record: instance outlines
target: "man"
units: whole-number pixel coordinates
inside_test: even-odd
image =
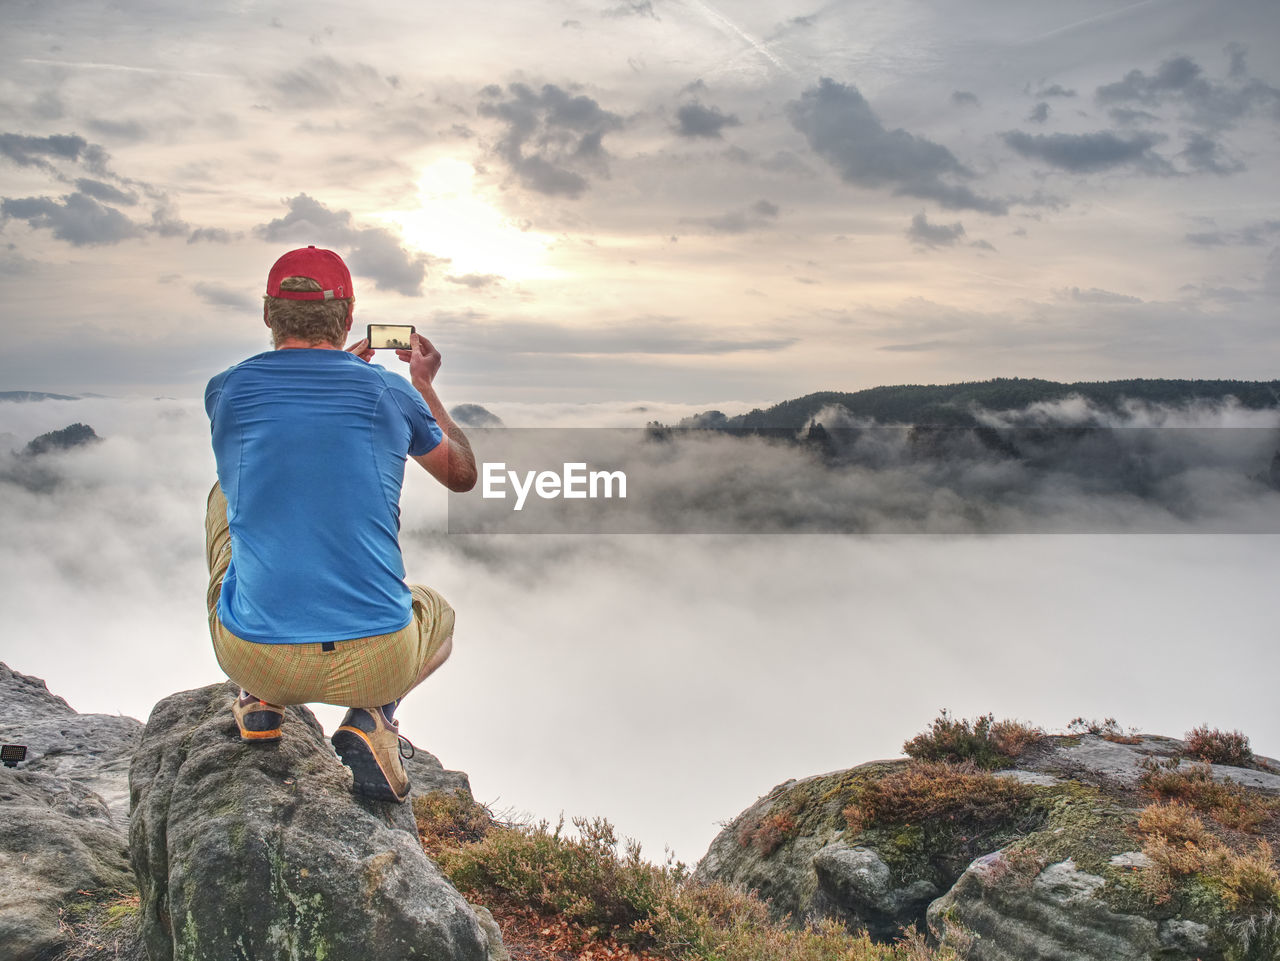
[[[394,711],[404,695],[438,668],[450,655],[455,612],[439,594],[427,587],[407,585],[399,543],[399,500],[407,456],[454,492],[470,490],[476,482],[476,464],[466,437],[449,416],[433,385],[442,357],[428,339],[414,333],[409,349],[395,352],[408,366],[411,381],[368,363],[374,352],[363,338],[343,350],[354,315],[350,272],[336,253],[311,246],[285,253],[270,270],[263,313],[275,347],[213,377],[204,393],[219,477],[209,497],[206,530],[210,580],[208,599],[210,633],[220,666],[242,689],[232,709],[242,740],[260,743],[280,740],[285,705],[319,701],[350,707],[331,739],[361,795],[402,802],[410,790],[399,752],[413,747],[400,737]]]

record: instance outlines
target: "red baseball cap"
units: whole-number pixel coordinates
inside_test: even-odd
[[[353,292],[350,272],[340,256],[331,250],[317,248],[312,245],[307,247],[293,250],[280,257],[271,268],[268,277],[266,295],[272,297],[296,300],[328,300],[352,297]],[[285,277],[309,277],[321,285],[321,291],[304,291],[282,290],[280,284]]]

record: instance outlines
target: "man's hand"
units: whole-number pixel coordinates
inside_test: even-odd
[[[346,351],[354,354],[367,362],[371,360],[375,352],[370,346],[367,338],[362,338],[346,348]]]
[[[396,353],[400,360],[410,363],[410,379],[414,386],[420,390],[431,386],[442,364],[442,356],[429,340],[415,331],[411,336],[411,350],[403,350],[397,349]]]
[[[397,356],[410,365],[411,382],[423,399],[441,429],[443,435],[441,443],[427,453],[413,458],[451,491],[464,492],[473,489],[478,479],[475,458],[465,434],[451,418],[436,392],[433,383],[442,363],[441,355],[428,339],[415,331],[411,336],[411,350],[396,350]]]

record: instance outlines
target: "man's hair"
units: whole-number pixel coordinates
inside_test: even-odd
[[[277,346],[284,341],[296,339],[312,345],[323,343],[342,346],[346,339],[348,315],[354,301],[353,297],[324,300],[297,300],[265,296],[267,321],[271,329],[273,344]],[[298,291],[322,291],[321,285],[311,277],[285,277],[280,284],[281,290]]]

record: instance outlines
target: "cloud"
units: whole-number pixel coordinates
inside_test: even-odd
[[[76,179],[75,186],[79,192],[104,202],[125,205],[134,205],[139,200],[135,194],[121,190],[105,182],[84,178]]]
[[[1048,118],[1050,112],[1050,108],[1048,102],[1040,101],[1033,107],[1028,116],[1028,121],[1038,123],[1044,123]]]
[[[949,224],[930,224],[922,211],[914,216],[906,234],[914,243],[932,248],[955,245],[965,234],[965,230],[961,222]]]
[[[740,121],[736,115],[722,113],[718,108],[704,106],[698,103],[690,103],[680,107],[677,112],[677,123],[676,132],[683,137],[695,137],[720,138],[722,129],[727,126],[740,126]]]
[[[635,317],[625,323],[601,324],[587,328],[546,322],[491,321],[474,312],[459,314],[439,312],[432,319],[433,329],[441,331],[441,341],[455,345],[455,350],[498,354],[507,357],[520,354],[583,355],[717,355],[749,351],[777,351],[798,342],[798,337],[763,336],[746,329],[726,331],[714,328],[702,328],[678,318],[652,315]]]
[[[1273,237],[1280,233],[1280,220],[1270,219],[1247,225],[1236,231],[1209,231],[1189,233],[1184,236],[1187,241],[1198,246],[1261,246],[1271,242]]]
[[[1232,51],[1231,84],[1218,83],[1206,77],[1202,67],[1188,56],[1179,55],[1165,61],[1150,75],[1139,69],[1130,70],[1122,80],[1100,86],[1095,90],[1095,99],[1100,104],[1140,104],[1149,108],[1171,103],[1183,107],[1193,121],[1209,129],[1230,127],[1243,116],[1258,108],[1274,110],[1280,109],[1280,90],[1257,79],[1248,77],[1243,48],[1237,46]]]
[[[306,244],[342,248],[348,252],[343,255],[353,273],[371,278],[378,289],[393,290],[408,296],[420,296],[426,272],[427,256],[406,251],[397,237],[386,228],[363,228],[355,226],[349,211],[331,209],[303,192],[288,201],[289,211],[285,216],[254,228],[255,235],[270,242]]]
[[[1065,288],[1058,293],[1061,298],[1081,303],[1106,304],[1139,304],[1143,302],[1140,298],[1096,288],[1090,288],[1086,291],[1074,286],[1069,288]]]
[[[1042,88],[1035,93],[1036,98],[1041,99],[1057,97],[1064,98],[1072,98],[1078,95],[1074,89],[1068,89],[1056,83],[1046,87]]]
[[[764,198],[747,208],[733,211],[720,215],[702,218],[681,218],[680,223],[689,225],[705,227],[714,232],[737,234],[772,226],[780,212],[780,207]]]
[[[1152,149],[1165,138],[1153,133],[1140,133],[1124,136],[1108,131],[1084,134],[1070,134],[1060,133],[1031,135],[1017,130],[1004,133],[1002,137],[1008,146],[1024,157],[1043,160],[1052,166],[1075,173],[1089,173],[1130,165],[1146,172],[1166,175],[1173,172],[1172,167]]]
[[[951,95],[951,101],[953,105],[960,106],[980,106],[980,100],[977,95],[969,91],[955,90]]]
[[[85,122],[89,129],[95,133],[117,141],[138,142],[148,139],[149,132],[141,123],[135,120],[120,121],[97,119],[90,119]]]
[[[786,113],[793,126],[805,136],[812,150],[834,167],[846,183],[868,188],[891,187],[896,194],[932,200],[949,209],[970,209],[993,214],[1007,213],[1007,203],[1000,199],[981,196],[962,184],[947,183],[943,178],[968,178],[972,175],[946,147],[901,129],[886,130],[857,88],[822,77],[818,86],[805,91],[800,99],[787,103]]]
[[[601,16],[608,18],[645,17],[656,20],[660,19],[654,9],[651,0],[627,0],[627,1],[601,11]]]
[[[1236,159],[1228,157],[1220,144],[1205,134],[1194,133],[1189,137],[1184,150],[1177,155],[1184,159],[1190,168],[1197,171],[1211,173],[1221,176],[1227,176],[1246,170],[1244,163]]]
[[[447,282],[469,287],[473,289],[479,289],[500,284],[504,278],[497,274],[487,274],[469,273],[462,275],[448,275],[444,278]]]
[[[86,193],[76,192],[57,200],[47,197],[34,197],[18,199],[6,198],[0,199],[0,219],[12,219],[25,220],[32,229],[49,229],[56,238],[69,242],[74,246],[92,246],[112,244],[141,235],[144,229],[113,208],[105,206]]]
[[[251,312],[261,309],[261,301],[239,290],[227,287],[218,283],[196,282],[192,288],[197,295],[208,304],[218,307],[222,307]]]
[[[394,78],[384,78],[374,67],[364,63],[340,61],[330,56],[312,58],[300,66],[277,74],[269,80],[269,86],[284,106],[296,108],[329,107],[351,103],[362,103],[374,97],[386,96],[395,86]]]
[[[584,95],[573,96],[556,85],[546,84],[537,92],[524,83],[514,83],[507,87],[508,100],[495,103],[482,102],[477,109],[481,115],[497,118],[506,124],[506,131],[496,146],[497,152],[525,187],[547,195],[577,197],[590,186],[582,170],[607,171],[607,154],[603,146],[603,136],[624,126],[622,118],[601,108],[597,101]],[[503,93],[495,84],[482,89],[483,96],[495,98]]]
[[[188,245],[202,242],[228,244],[238,236],[223,228],[197,228],[192,230],[187,240]]]
[[[90,171],[101,174],[106,172],[106,163],[109,157],[102,147],[88,142],[78,135],[53,135],[40,137],[0,132],[0,155],[21,166],[39,168],[55,174],[56,170],[49,158],[84,164]]]

